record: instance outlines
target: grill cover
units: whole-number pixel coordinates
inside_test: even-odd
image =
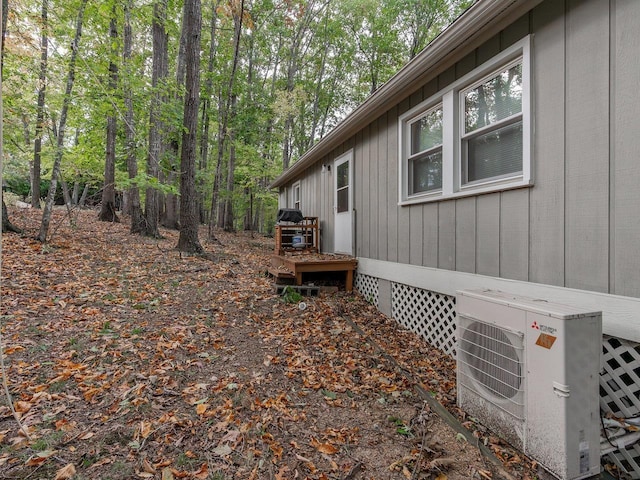
[[[304,218],[300,210],[296,209],[283,208],[278,210],[277,218],[277,222],[290,222],[297,223],[302,222]]]

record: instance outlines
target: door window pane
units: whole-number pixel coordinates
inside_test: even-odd
[[[337,166],[336,171],[337,176],[336,178],[337,206],[336,204],[337,213],[347,212],[350,208],[349,203],[349,162],[345,160],[345,162]]]
[[[347,212],[349,209],[349,187],[344,188],[337,191],[337,213]]]
[[[349,162],[344,162],[337,167],[337,178],[336,180],[338,189],[349,186]]]

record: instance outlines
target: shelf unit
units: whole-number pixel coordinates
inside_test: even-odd
[[[304,217],[302,222],[297,223],[277,224],[275,232],[275,254],[282,255],[288,252],[319,253],[319,226],[318,217]],[[302,237],[303,242],[303,246],[295,246],[293,240],[298,236]]]

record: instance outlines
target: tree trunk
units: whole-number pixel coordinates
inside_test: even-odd
[[[10,222],[6,205],[3,198],[2,200],[2,233],[11,232],[18,233],[22,233],[22,230],[16,227]]]
[[[185,0],[183,26],[185,37],[188,37],[186,52],[186,86],[184,106],[182,145],[180,176],[180,213],[181,223],[180,234],[177,247],[180,251],[201,254],[205,251],[200,244],[198,237],[199,218],[195,182],[198,111],[199,107],[200,69],[201,9],[200,0]]]
[[[86,205],[86,199],[88,194],[89,188],[89,184],[85,184],[82,195],[80,197],[79,202],[78,204],[80,208],[84,208]]]
[[[78,181],[74,181],[74,187],[73,187],[71,199],[74,206],[78,206],[79,192],[80,185]]]
[[[200,158],[199,169],[202,173],[207,169],[208,159],[210,127],[210,110],[211,100],[213,93],[213,75],[215,63],[216,49],[217,9],[220,0],[215,2],[212,8],[210,28],[210,44],[206,79],[203,92],[204,96],[201,103],[202,114],[200,142]],[[207,223],[208,218],[213,218],[212,215],[208,215],[205,207],[204,190],[204,180],[202,174],[198,183],[198,199],[201,223]]]
[[[40,46],[41,50],[38,93],[33,160],[31,180],[31,205],[35,208],[40,208],[40,202],[41,192],[40,188],[41,174],[41,161],[42,135],[44,120],[45,99],[48,58],[48,0],[42,0],[41,27],[41,42]]]
[[[120,222],[116,213],[115,200],[115,169],[117,121],[113,111],[107,118],[106,141],[106,151],[104,177],[104,184],[102,194],[102,202],[99,220],[110,222]],[[115,93],[117,85],[118,68],[114,60],[117,54],[117,31],[115,6],[112,7],[112,17],[110,23],[110,39],[112,47],[111,58],[109,65],[109,91]]]
[[[248,231],[253,230],[253,205],[254,201],[253,192],[249,187],[245,187],[244,192],[245,196],[249,198],[249,203],[245,212],[243,224],[243,230]]]
[[[170,192],[165,195],[162,195],[163,201],[163,205],[161,217],[161,224],[166,228],[175,230],[179,228],[179,201],[178,196]],[[180,180],[173,169],[177,169],[177,166],[172,164],[171,167],[172,169],[166,179],[166,183],[170,185],[174,185],[176,181]],[[178,142],[172,142],[171,151],[172,149],[171,156],[173,157],[175,153],[178,153],[179,146]],[[171,159],[172,163],[176,161]]]
[[[187,3],[183,4],[182,25],[177,59],[176,74],[176,92],[174,100],[176,105],[183,102],[180,93],[185,84],[186,67],[186,48],[187,36],[185,27]],[[164,208],[161,217],[161,222],[164,227],[171,229],[179,229],[179,201],[177,195],[169,191],[164,197]],[[178,159],[180,155],[180,132],[172,125],[171,131],[168,135],[171,139],[169,143],[169,152],[168,156],[170,164],[170,169],[166,183],[173,186],[179,179],[179,175],[175,173],[178,169]]]
[[[245,1],[241,0],[239,11],[233,10],[234,26],[234,54],[232,64],[232,70],[229,79],[226,101],[220,101],[219,108],[220,113],[218,143],[218,158],[212,198],[212,211],[211,213],[212,219],[217,209],[218,215],[218,226],[224,227],[225,223],[225,208],[226,202],[219,204],[219,189],[222,182],[222,164],[228,126],[230,122],[230,113],[237,67],[239,60],[240,37],[241,35]],[[210,223],[209,238],[213,241],[213,227]]]
[[[235,142],[235,129],[232,128],[230,132],[230,147],[229,160],[227,174],[226,196],[224,210],[224,222],[223,229],[228,232],[235,232],[234,223],[233,198],[234,190],[235,168],[236,153]],[[231,116],[235,118],[236,110],[237,96],[233,94],[231,104]]]
[[[161,111],[164,97],[160,89],[162,81],[168,76],[168,38],[165,26],[166,20],[167,0],[159,0],[154,4],[153,27],[153,55],[152,82],[153,94],[150,111],[149,148],[147,163],[147,174],[150,179],[159,179],[160,171],[160,161],[164,151],[164,124]],[[160,237],[159,229],[160,197],[158,190],[152,186],[146,189],[144,234],[156,238]]]
[[[127,73],[124,78],[124,83],[123,88],[124,92],[125,116],[125,144],[127,163],[128,176],[131,182],[128,192],[128,212],[130,216],[130,232],[136,234],[143,232],[144,228],[144,218],[142,212],[139,189],[136,179],[138,173],[138,169],[136,153],[136,144],[134,120],[133,95],[129,77],[131,74],[132,41],[131,12],[133,8],[133,0],[128,0],[124,6],[125,21],[123,32],[123,62]]]
[[[82,26],[84,10],[87,0],[82,0],[79,9],[76,25],[76,30],[72,47],[66,87],[58,130],[56,150],[52,170],[51,182],[43,213],[40,230],[37,239],[41,242],[46,242],[55,198],[62,157],[64,150],[64,135],[68,111],[71,100],[71,95],[75,77],[75,71],[78,45],[82,34]]]
[[[115,171],[116,149],[117,122],[113,106],[112,111],[107,118],[106,141],[106,151],[104,177],[104,184],[102,194],[102,203],[98,220],[108,222],[118,222],[120,221],[116,213],[115,196]],[[111,57],[109,64],[109,91],[114,95],[117,89],[118,73],[118,67],[114,59],[118,56],[117,45],[117,40],[116,9],[115,4],[112,8],[112,17],[110,23],[110,42],[112,46]]]

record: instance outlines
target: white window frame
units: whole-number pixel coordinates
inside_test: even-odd
[[[419,112],[419,114],[408,120],[405,123],[408,134],[406,135],[408,144],[406,152],[406,183],[407,195],[410,197],[418,197],[438,195],[441,193],[441,188],[421,192],[413,193],[410,191],[412,190],[411,186],[413,181],[411,168],[410,164],[415,160],[421,157],[428,156],[438,151],[442,152],[444,139],[444,132],[440,144],[436,145],[424,150],[418,152],[414,154],[411,150],[411,129],[412,125],[431,113],[439,109],[443,109],[442,102],[438,102]]]
[[[292,200],[293,208],[300,210],[301,210],[301,187],[300,180],[292,185]]]
[[[437,201],[517,188],[533,186],[532,144],[531,140],[533,121],[532,107],[531,36],[527,36],[456,81],[399,117],[398,127],[399,137],[399,205],[407,205]],[[464,106],[461,97],[465,92],[520,61],[522,65],[522,83],[523,165],[521,173],[504,177],[483,180],[463,185],[462,172],[462,136],[464,121]],[[422,192],[415,194],[410,194],[409,160],[411,156],[411,124],[434,108],[442,103],[443,115],[442,171],[442,189],[438,191]]]

